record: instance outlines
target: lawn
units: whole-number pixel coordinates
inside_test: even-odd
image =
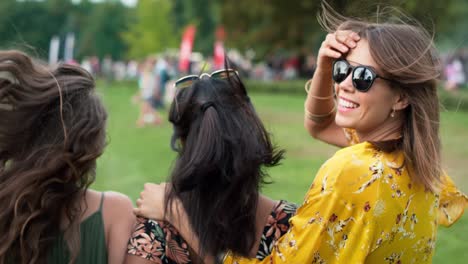
[[[136,87],[132,83],[109,85],[100,82],[100,91],[109,112],[108,131],[108,146],[104,155],[99,159],[97,177],[92,187],[99,190],[113,190],[127,194],[135,201],[145,182],[159,182],[167,179],[175,154],[170,150],[171,124],[166,121],[167,112],[162,112],[165,121],[160,127],[136,128],[135,123],[138,113],[138,106],[131,103],[131,97],[136,91]],[[295,95],[251,94],[251,98],[267,128],[273,135],[274,143],[288,151],[282,165],[269,170],[273,184],[264,187],[263,192],[273,198],[300,202],[313,179],[318,167],[338,149],[314,140],[307,133],[302,125],[304,96]],[[443,143],[443,154],[445,168],[463,192],[468,193],[468,179],[465,171],[468,160],[468,112],[442,112],[441,131]],[[436,248],[434,263],[468,263],[468,212],[464,217],[451,228],[440,228]]]

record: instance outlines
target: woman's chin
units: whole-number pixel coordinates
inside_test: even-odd
[[[349,118],[345,118],[341,116],[337,115],[335,118],[335,122],[339,127],[346,128],[354,128],[354,126],[352,120],[349,120]]]

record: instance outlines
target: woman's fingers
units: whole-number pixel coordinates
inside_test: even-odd
[[[330,48],[323,48],[321,52],[324,56],[337,59],[341,57],[342,55],[342,53],[336,51]]]
[[[133,212],[134,214],[139,216],[140,214],[141,216],[141,210],[138,208],[133,208]]]
[[[360,38],[358,34],[352,31],[346,30],[341,30],[334,33],[327,34],[326,38],[322,43],[322,45],[319,51],[319,57],[326,57],[336,59],[340,58],[343,54],[347,53],[351,49],[355,47]]]
[[[345,45],[338,41],[335,35],[336,34],[328,34],[325,41],[325,47],[323,48],[329,48],[338,51],[342,53],[345,53],[349,51],[349,47]]]
[[[149,190],[154,187],[158,185],[157,184],[151,183],[145,183],[144,186],[144,190]]]
[[[334,33],[336,42],[340,43],[349,47],[352,48],[356,47],[357,43],[358,40],[359,42],[360,37],[358,34],[352,31],[346,30],[339,30]]]

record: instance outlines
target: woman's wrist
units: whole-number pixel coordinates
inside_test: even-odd
[[[310,88],[313,80],[311,79],[307,81],[305,85],[305,90],[308,95],[308,97],[310,97],[314,99],[321,100],[327,100],[335,98],[333,92],[324,96],[320,96],[311,94],[310,92]]]

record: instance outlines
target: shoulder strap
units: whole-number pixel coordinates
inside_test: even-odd
[[[99,207],[99,211],[102,211],[103,204],[105,193],[103,192],[101,196],[100,205]]]

